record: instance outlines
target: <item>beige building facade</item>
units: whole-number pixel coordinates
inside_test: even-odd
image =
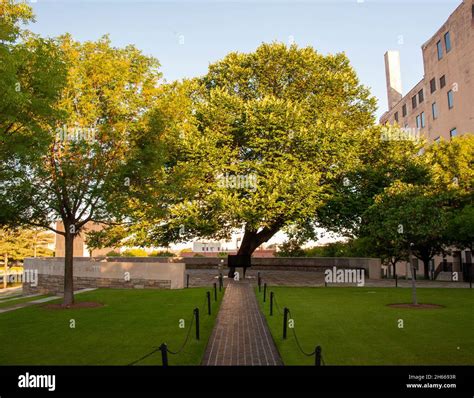
[[[84,227],[83,231],[74,239],[73,252],[74,257],[81,257],[104,256],[111,251],[115,251],[115,249],[111,248],[94,249],[93,251],[88,248],[85,242],[85,234],[90,231],[100,231],[103,227],[102,225],[97,223],[89,222]],[[55,233],[55,257],[65,257],[65,240],[64,236]],[[64,227],[62,222],[56,222],[56,229],[59,231],[64,231]]]
[[[416,130],[430,142],[435,142],[441,139],[447,140],[457,135],[474,132],[474,0],[464,0],[454,11],[447,20],[430,39],[421,46],[424,69],[424,77],[403,96],[402,91],[400,65],[400,59],[398,51],[388,51],[385,55],[385,64],[388,102],[389,110],[383,114],[380,120],[381,124],[396,124],[411,131]]]

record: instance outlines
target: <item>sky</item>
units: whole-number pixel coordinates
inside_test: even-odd
[[[57,36],[69,31],[77,41],[95,40],[105,34],[109,34],[114,45],[119,46],[134,44],[146,54],[154,56],[161,62],[164,78],[168,81],[205,74],[209,64],[222,58],[230,51],[251,52],[263,42],[279,41],[287,43],[294,42],[300,46],[311,46],[323,54],[346,52],[362,83],[370,88],[372,93],[378,100],[377,117],[381,116],[387,107],[384,65],[384,53],[388,50],[400,50],[403,90],[406,94],[423,76],[421,45],[432,36],[462,0],[332,0],[311,0],[299,1],[281,0],[239,1],[217,0],[173,1],[151,0],[29,0],[35,12],[37,21],[30,29],[44,36]]]
[[[356,71],[362,84],[367,85],[378,101],[377,119],[387,108],[384,62],[384,53],[388,50],[400,50],[403,92],[408,92],[423,76],[421,45],[432,36],[461,2],[461,0],[309,0],[301,1],[279,0],[241,1],[213,0],[178,1],[148,0],[29,0],[35,12],[37,22],[29,28],[40,35],[53,37],[68,32],[78,41],[95,40],[108,33],[115,46],[134,45],[148,55],[156,57],[161,62],[161,69],[167,81],[198,76],[205,74],[209,64],[217,61],[232,51],[251,52],[263,42],[278,41],[288,43],[293,42],[300,46],[311,46],[323,54],[345,52]],[[275,241],[283,239],[280,234]]]

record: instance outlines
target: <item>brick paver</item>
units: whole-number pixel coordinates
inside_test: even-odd
[[[253,366],[258,365],[282,365],[281,359],[272,338],[265,319],[259,308],[253,287],[248,280],[235,281],[229,280],[215,325],[207,346],[202,363],[207,366],[234,365],[232,366],[245,365]]]

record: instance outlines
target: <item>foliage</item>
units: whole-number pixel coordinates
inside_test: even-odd
[[[168,251],[154,251],[150,253],[147,255],[150,257],[174,257],[176,256],[175,253]]]
[[[133,249],[128,249],[122,252],[121,255],[123,257],[147,257],[148,255],[148,253],[143,249],[135,248]]]
[[[185,240],[190,237],[227,238],[234,231],[243,229],[245,233],[239,253],[251,253],[282,228],[311,223],[316,210],[324,203],[330,190],[332,180],[340,177],[351,168],[357,157],[357,143],[364,130],[373,124],[375,104],[367,89],[361,85],[346,56],[341,54],[323,56],[310,47],[302,48],[277,43],[263,44],[253,53],[230,53],[222,60],[210,66],[207,74],[203,78],[181,84],[173,84],[168,90],[169,103],[182,104],[174,130],[176,139],[171,150],[174,161],[169,164],[168,171],[170,175],[185,176],[184,198],[171,207],[167,223],[150,223],[141,226],[153,245]],[[183,225],[185,234],[178,233]]]
[[[25,257],[50,256],[54,253],[49,248],[48,250],[47,245],[54,242],[54,235],[50,232],[37,229],[14,229],[0,228],[0,260],[3,260],[4,256],[6,255],[9,261],[23,261]]]
[[[108,37],[104,37],[96,42],[77,43],[68,34],[58,40],[63,62],[67,69],[67,81],[54,106],[64,115],[49,124],[49,148],[36,161],[19,163],[15,166],[16,177],[4,181],[5,199],[15,210],[17,222],[49,228],[58,218],[62,221],[65,231],[54,231],[65,236],[66,247],[65,266],[65,304],[73,302],[72,285],[73,240],[89,221],[100,223],[120,222],[124,212],[140,193],[150,191],[150,180],[155,179],[161,168],[159,116],[151,113],[150,107],[157,98],[157,85],[161,76],[158,70],[159,64],[157,60],[143,55],[135,47],[113,48]],[[155,124],[152,132],[148,126],[153,118]]]
[[[284,242],[279,246],[278,250],[275,254],[279,257],[304,257],[305,255],[305,250],[302,249],[299,241],[294,239],[291,239]]]

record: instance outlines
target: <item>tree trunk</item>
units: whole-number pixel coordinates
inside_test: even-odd
[[[65,241],[65,262],[64,285],[64,298],[63,305],[68,306],[74,304],[74,298],[73,275],[73,247],[75,235],[70,233],[66,228]]]
[[[238,250],[237,255],[252,255],[253,253],[259,245],[264,242],[258,243],[257,236],[257,232],[255,231],[250,231],[246,230],[240,246]]]
[[[7,288],[8,278],[8,255],[9,254],[5,253],[4,258],[4,271],[3,284],[3,288],[5,289]]]
[[[278,232],[282,225],[282,221],[278,221],[270,227],[266,227],[262,229],[258,232],[255,230],[248,229],[246,226],[245,230],[244,235],[240,246],[237,252],[237,255],[252,255],[255,250],[263,243],[266,242]],[[235,268],[231,267],[228,274],[229,278],[233,277],[235,272]]]
[[[424,267],[424,278],[428,280],[430,279],[429,276],[430,259],[431,260],[430,258],[425,258],[422,260]]]

